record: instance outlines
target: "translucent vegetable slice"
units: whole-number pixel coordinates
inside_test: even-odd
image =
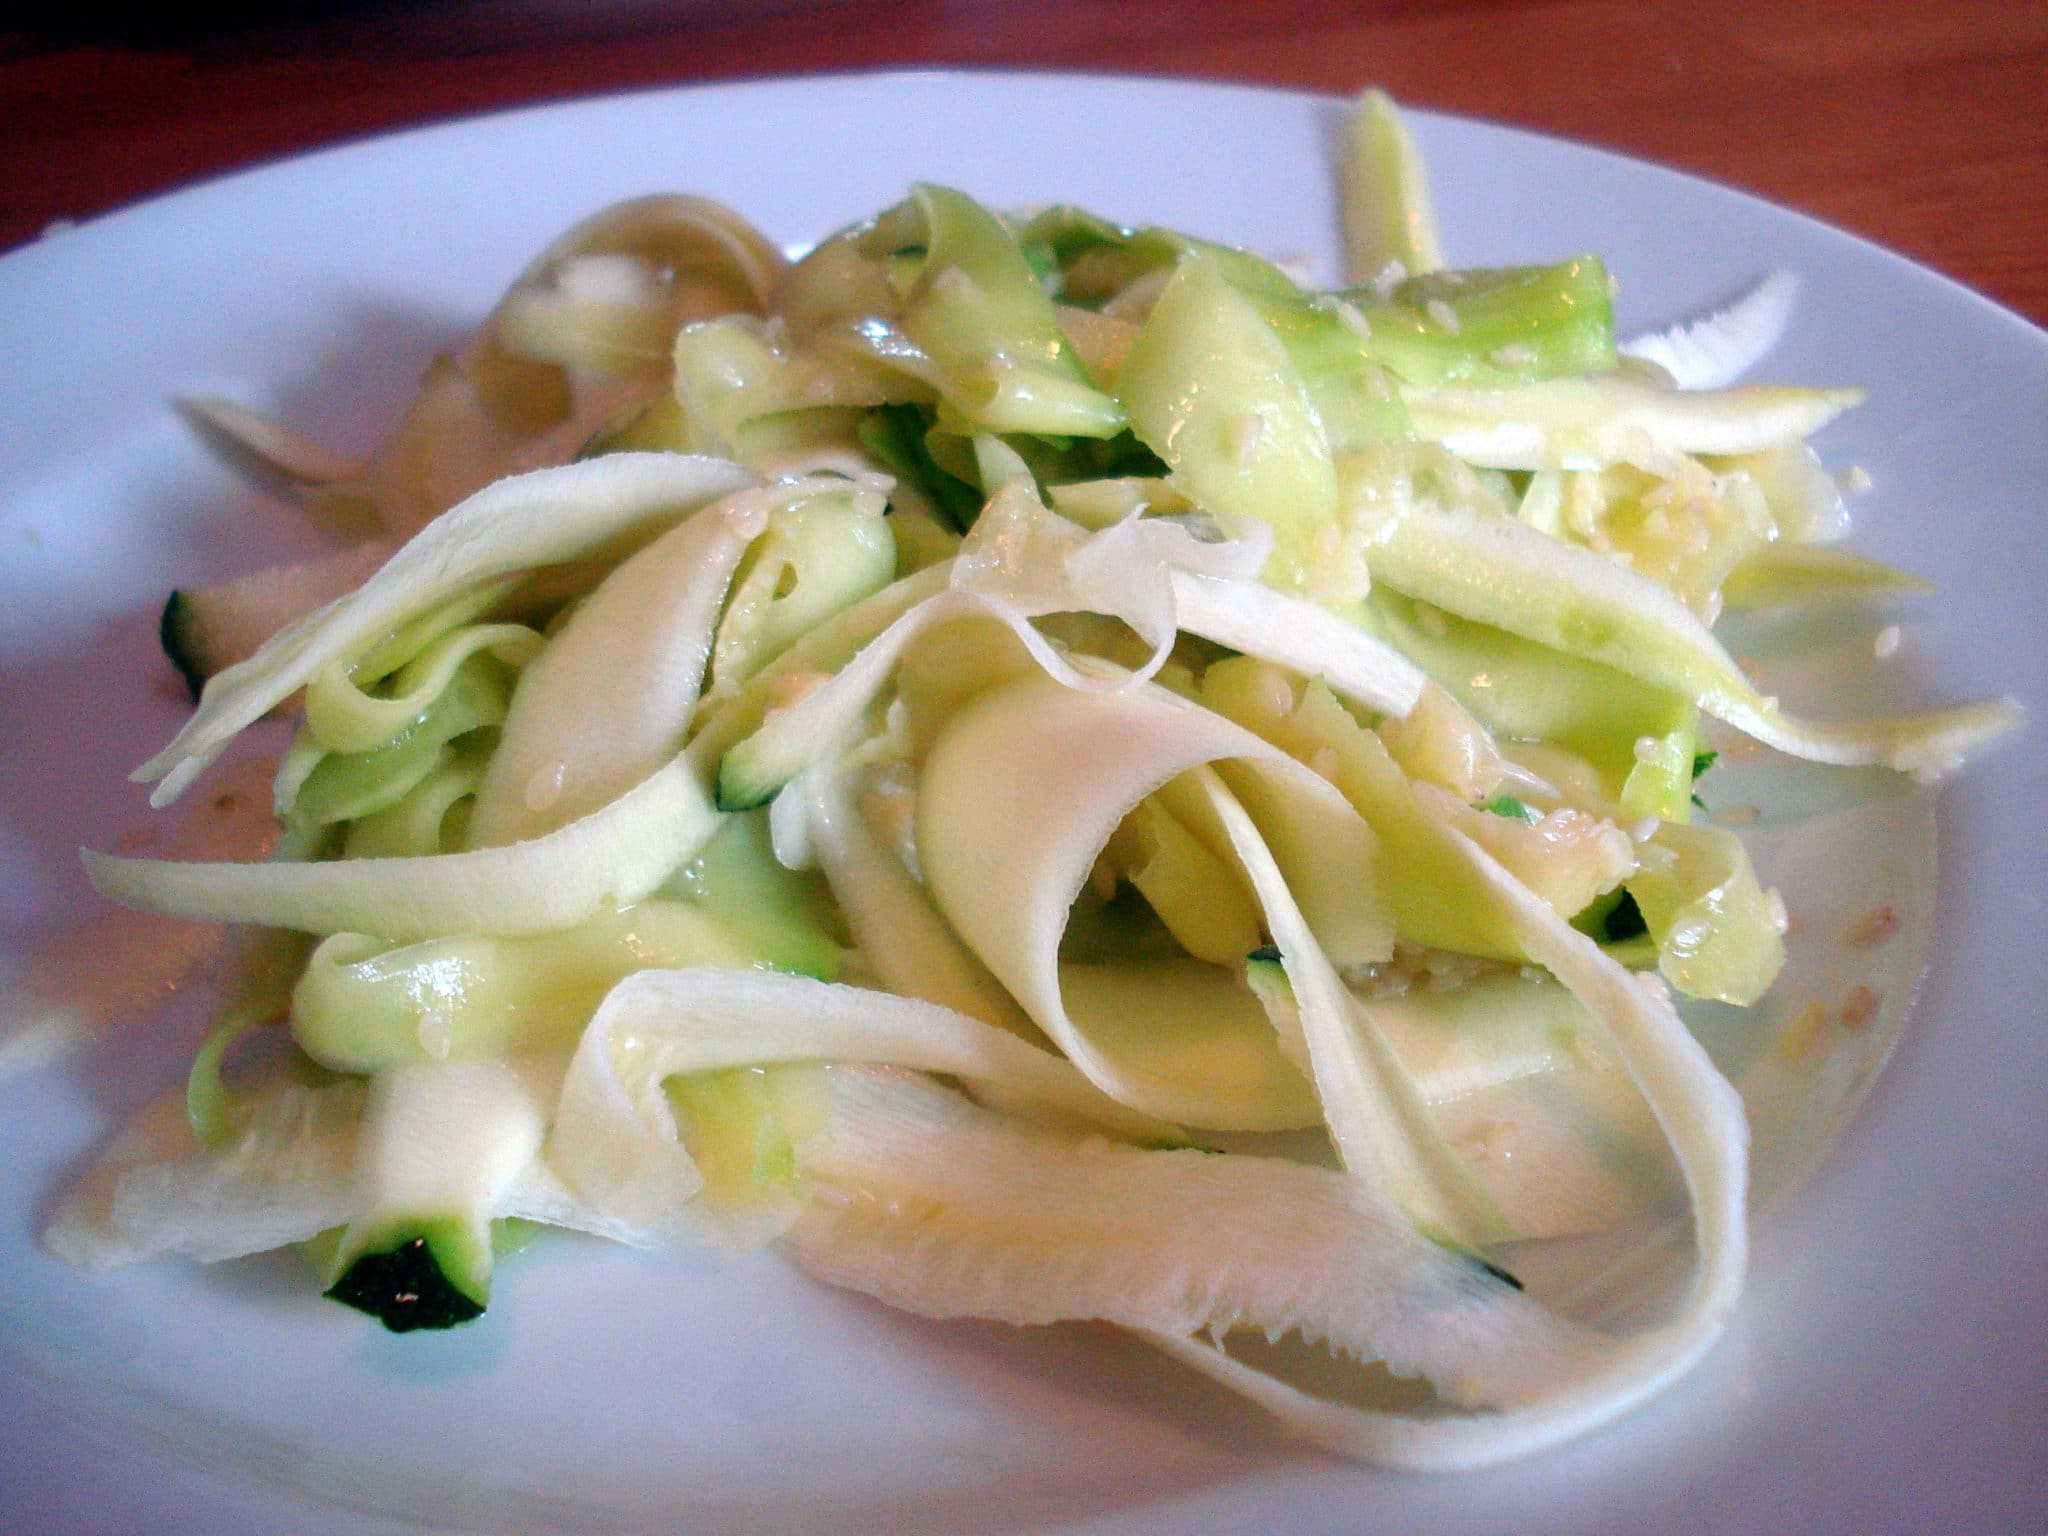
[[[1445,509],[1398,518],[1369,553],[1373,571],[1388,584],[1460,616],[1497,627],[1692,698],[1699,707],[1759,740],[1795,756],[1838,765],[1881,764],[1903,771],[1943,767],[2012,727],[2018,713],[2009,701],[1975,703],[1911,716],[1831,725],[1810,724],[1785,713],[1776,700],[1760,694],[1704,624],[1662,586],[1578,547],[1548,537],[1511,517]]]
[[[404,547],[360,588],[275,635],[258,653],[210,681],[195,714],[167,747],[136,771],[138,780],[161,780],[151,800],[160,806],[180,794],[235,735],[326,669],[456,590],[502,574],[570,560],[614,556],[646,540],[696,508],[749,486],[752,476],[722,461],[663,455],[622,455],[503,481],[452,510]]]
[[[1090,1010],[1087,966],[1060,958],[1071,907],[1116,828],[1141,800],[1191,768],[1223,760],[1242,767],[1263,799],[1267,833],[1281,843],[1327,943],[1353,961],[1391,952],[1386,920],[1355,873],[1372,865],[1368,830],[1320,779],[1220,717],[1155,690],[1084,695],[1035,674],[976,698],[949,722],[927,756],[920,782],[917,850],[934,899],[952,927],[1047,1035],[1096,1083],[1125,1102],[1164,1117],[1218,1128],[1276,1128],[1315,1118],[1314,1104],[1254,1001],[1239,990],[1235,974],[1214,967],[1212,1006],[1175,1008],[1176,1026],[1144,1022],[1126,1008]],[[1317,877],[1335,869],[1349,872],[1341,882]]]
[[[1367,282],[1382,275],[1393,263],[1406,273],[1427,273],[1443,266],[1423,162],[1394,101],[1383,91],[1367,90],[1359,96],[1347,123],[1340,182],[1346,273],[1352,282]]]
[[[292,864],[179,863],[113,857],[87,850],[83,856],[88,874],[102,894],[123,904],[181,915],[329,933],[371,933],[395,941],[466,933],[523,934],[571,926],[609,907],[628,905],[648,895],[698,850],[716,829],[717,813],[691,766],[679,757],[600,810],[553,832],[510,846],[439,855],[348,859]]]
[[[704,968],[642,972],[615,987],[590,1023],[568,1071],[555,1114],[551,1154],[571,1187],[595,1206],[638,1228],[684,1227],[720,1238],[759,1241],[768,1234],[757,1221],[721,1230],[695,1218],[689,1204],[704,1182],[684,1146],[664,1084],[669,1078],[729,1068],[801,1061],[878,1063],[936,1072],[1007,1091],[1124,1136],[1156,1143],[1180,1140],[1177,1129],[1105,1096],[1061,1057],[978,1020],[924,1002],[851,987],[759,973]],[[784,1224],[797,1213],[786,1205],[769,1223]]]

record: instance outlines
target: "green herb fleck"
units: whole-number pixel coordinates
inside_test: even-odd
[[[1694,754],[1690,778],[1695,782],[1710,769],[1714,766],[1720,755],[1717,750],[1707,750]],[[1705,810],[1705,804],[1695,791],[1690,797],[1692,805]]]
[[[1482,803],[1479,808],[1496,815],[1534,825],[1542,820],[1542,814],[1512,795],[1501,794],[1489,801]]]

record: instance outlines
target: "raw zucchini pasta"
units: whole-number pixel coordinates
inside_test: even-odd
[[[1730,383],[1784,325],[1789,282],[1696,326],[1617,348],[1606,269],[1591,255],[1509,270],[1443,270],[1415,150],[1390,102],[1365,98],[1347,150],[1347,284],[1315,290],[1258,255],[1061,206],[1014,218],[934,184],[790,261],[734,213],[691,198],[647,198],[600,214],[547,249],[362,464],[218,401],[194,408],[209,432],[366,542],[331,560],[172,597],[163,636],[199,695],[190,721],[139,773],[169,803],[282,708],[294,733],[274,776],[277,853],[253,865],[85,856],[103,893],[148,910],[245,925],[227,998],[190,1078],[117,1141],[54,1220],[49,1243],[84,1265],[303,1246],[324,1292],[402,1331],[476,1319],[508,1222],[544,1222],[631,1243],[777,1244],[810,1273],[930,1317],[1109,1321],[1223,1382],[1325,1447],[1395,1466],[1464,1467],[1536,1450],[1625,1412],[1695,1363],[1738,1305],[1748,1240],[1748,1117],[1675,1000],[1756,1006],[1786,960],[1786,911],[1732,831],[1695,814],[1710,730],[1818,763],[1930,776],[2010,725],[2004,703],[1839,723],[1764,694],[1714,632],[1723,610],[1885,592],[1908,579],[1830,548],[1846,513],[1806,439],[1855,402],[1855,391]],[[1543,1244],[1679,1222],[1690,1276],[1615,1316],[1540,1278]]]

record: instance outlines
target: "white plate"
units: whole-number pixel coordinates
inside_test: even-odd
[[[1107,1333],[927,1326],[804,1284],[771,1258],[728,1263],[555,1241],[507,1266],[489,1323],[442,1337],[392,1339],[312,1295],[292,1259],[81,1277],[41,1253],[34,1238],[66,1176],[126,1110],[179,1073],[195,1012],[0,1087],[0,1528],[49,1530],[380,1531],[437,1523],[492,1529],[964,1532],[1487,1531],[2036,1531],[2048,1499],[2048,1062],[2043,753],[2035,736],[1973,768],[1942,800],[1944,863],[1935,967],[1915,1029],[1830,1164],[1765,1221],[1744,1314],[1694,1378],[1618,1427],[1538,1460],[1475,1476],[1385,1477],[1291,1448],[1244,1407]],[[141,812],[121,773],[169,734],[179,705],[149,634],[162,592],[301,546],[189,442],[165,404],[175,393],[229,393],[347,445],[365,442],[437,343],[456,333],[549,235],[608,199],[673,186],[731,201],[780,239],[803,241],[891,201],[911,178],[946,179],[1006,207],[1060,199],[1329,263],[1333,102],[1251,89],[1095,78],[915,75],[777,82],[641,95],[488,118],[352,146],[203,186],[86,225],[0,260],[0,763],[0,952],[15,962],[87,906],[73,845],[112,842]],[[1872,400],[1826,438],[1832,457],[1871,469],[1859,546],[1934,576],[1945,596],[1913,609],[1905,666],[1928,693],[2048,695],[2043,425],[2048,419],[2048,337],[1942,279],[1853,239],[1736,193],[1608,155],[1467,122],[1421,117],[1448,251],[1465,265],[1601,251],[1622,279],[1625,328],[1694,313],[1780,266],[1807,284],[1777,375],[1872,386]]]

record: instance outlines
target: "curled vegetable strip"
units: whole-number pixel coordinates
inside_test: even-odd
[[[303,706],[308,736],[326,753],[364,753],[392,742],[447,690],[453,678],[471,656],[484,651],[513,666],[523,666],[541,650],[542,636],[526,626],[513,624],[468,624],[435,641],[390,677],[396,692],[374,694],[360,687],[346,666],[330,666],[308,685]],[[280,796],[287,810],[290,796]]]
[[[212,1150],[200,1143],[189,1120],[182,1090],[164,1093],[130,1123],[69,1195],[45,1235],[45,1244],[63,1259],[91,1268],[104,1268],[171,1253],[209,1263],[284,1246],[348,1222],[353,1208],[352,1165],[367,1085],[358,1079],[333,1079],[316,1086],[285,1082],[253,1097],[234,1139]]]
[[[665,391],[662,361],[675,326],[694,317],[765,309],[786,265],[776,248],[734,212],[702,198],[663,195],[618,202],[570,229],[534,258],[460,352],[435,359],[410,407],[358,477],[319,488],[311,498],[311,509],[368,505],[382,529],[407,536],[475,491],[505,476],[569,461],[595,435]]]
[[[1346,1168],[1405,1210],[1426,1235],[1476,1248],[1502,1234],[1505,1222],[1431,1123],[1423,1094],[1367,1011],[1351,1000],[1249,814],[1212,771],[1197,774],[1198,788],[1215,811],[1257,893],[1298,1006],[1298,1022],[1327,1128]]]
[[[808,844],[831,887],[856,942],[888,990],[963,1013],[1028,1039],[1042,1039],[1038,1030],[932,907],[928,894],[881,843],[847,792],[845,771],[836,764],[819,763],[808,770],[791,789],[801,792]]]
[[[1338,490],[1325,423],[1288,348],[1250,299],[1233,287],[1215,260],[1197,252],[1181,259],[1124,360],[1117,379],[1135,434],[1172,467],[1172,480],[1193,502],[1212,512],[1270,525],[1276,536],[1270,572],[1283,585],[1298,584],[1312,563],[1314,535],[1333,520],[1338,509]]]
[[[1226,581],[1176,569],[1171,576],[1177,622],[1182,630],[1310,677],[1320,676],[1340,695],[1395,718],[1405,718],[1420,700],[1427,675],[1398,651],[1321,606],[1252,581]]]
[[[487,1304],[492,1258],[490,1223],[524,1169],[536,1159],[545,1133],[548,1090],[562,1073],[559,1054],[521,1059],[419,1061],[388,1067],[371,1079],[355,1158],[355,1210],[325,1277],[331,1287],[365,1254],[386,1252],[418,1237],[428,1246],[444,1276],[463,1275],[459,1289],[478,1309]],[[437,1213],[422,1231],[420,1212]]]
[[[1340,174],[1346,274],[1353,283],[1366,283],[1380,277],[1392,264],[1411,276],[1436,270],[1444,266],[1422,158],[1396,105],[1382,90],[1367,90],[1359,97],[1348,120]]]
[[[846,1070],[834,1074],[832,1115],[800,1156],[818,1191],[785,1241],[798,1261],[821,1278],[928,1317],[985,1317],[1021,1325],[1093,1318],[1144,1331],[1183,1336],[1241,1328],[1276,1336],[1293,1331],[1348,1358],[1382,1362],[1399,1375],[1425,1378],[1453,1403],[1471,1406],[1522,1399],[1578,1371],[1603,1341],[1546,1311],[1479,1263],[1427,1240],[1362,1181],[1334,1171],[1262,1156],[1147,1150],[1016,1127],[929,1083],[904,1074]]]
[[[907,576],[841,611],[798,640],[731,692],[708,694],[700,706],[700,720],[687,749],[688,757],[708,774],[715,773],[724,755],[763,724],[780,701],[801,688],[806,680],[844,667],[868,644],[923,601],[945,590],[951,566],[940,564]]]
[[[1025,483],[1012,481],[991,500],[949,572],[948,587],[905,612],[858,652],[833,678],[779,714],[727,755],[719,770],[718,797],[722,809],[743,809],[763,802],[827,749],[844,746],[912,643],[935,626],[952,620],[985,614],[1007,625],[1046,674],[1079,691],[1113,689],[1150,678],[1164,662],[1177,635],[1170,569],[1242,576],[1264,557],[1258,541],[1205,543],[1177,523],[1133,518],[1092,536],[1045,509]],[[1152,648],[1149,660],[1132,675],[1079,668],[1040,634],[1029,620],[1054,612],[1092,611],[1121,618]]]
[[[942,393],[947,415],[979,430],[1112,437],[1125,423],[1118,400],[1096,389],[1058,325],[1052,303],[1007,228],[996,216],[956,190],[920,183],[895,215],[887,215],[870,238],[905,239],[917,246],[916,275],[902,304],[901,332],[923,357],[903,359]],[[895,349],[885,342],[879,350],[886,359]]]
[[[1560,1443],[1630,1410],[1685,1373],[1710,1347],[1737,1304],[1746,1263],[1747,1129],[1740,1097],[1712,1065],[1659,986],[1642,984],[1553,912],[1456,827],[1418,800],[1435,822],[1444,846],[1456,852],[1528,955],[1551,972],[1578,998],[1647,1102],[1674,1153],[1688,1191],[1698,1268],[1686,1302],[1672,1321],[1618,1341],[1520,1397],[1495,1401],[1496,1415],[1482,1418],[1421,1421],[1315,1399],[1190,1337],[1153,1336],[1152,1343],[1261,1403],[1292,1428],[1343,1454],[1405,1467],[1451,1469],[1497,1462]]]
[[[362,473],[361,463],[344,457],[228,399],[217,397],[192,397],[177,402],[181,414],[198,429],[201,435],[253,464],[260,473],[290,488],[313,487],[350,480]]]
[[[669,1077],[724,1068],[804,1061],[890,1064],[996,1086],[1126,1136],[1158,1142],[1178,1140],[1176,1128],[1106,1097],[1063,1059],[976,1019],[920,1001],[804,978],[713,968],[638,972],[615,987],[592,1019],[570,1064],[555,1114],[551,1156],[570,1186],[595,1207],[634,1227],[655,1231],[714,1220],[691,1211],[688,1203],[704,1182],[683,1145],[663,1085]]]
[[[1770,746],[1810,761],[1843,765],[1881,764],[1900,771],[1943,767],[2014,725],[2018,711],[2010,701],[1980,702],[1907,716],[1834,724],[1811,724],[1783,712],[1776,699],[1760,695],[1705,624],[1666,588],[1587,549],[1551,538],[1512,517],[1441,508],[1399,517],[1367,556],[1375,575],[1390,586],[1459,616],[1498,628],[1691,697],[1706,711]]]
[[[1786,333],[1798,292],[1798,278],[1787,270],[1773,271],[1740,297],[1703,317],[1625,341],[1618,348],[1622,354],[1657,364],[1684,390],[1720,389],[1732,383],[1773,349]]]
[[[572,1045],[607,992],[627,975],[650,966],[725,965],[743,969],[764,959],[696,902],[655,898],[563,931],[512,939],[472,935],[395,946],[359,935],[335,934],[316,947],[287,994],[291,1035],[306,1056],[335,1072],[378,1073],[397,1066],[530,1052]]]
[[[1630,462],[1654,471],[1677,454],[1743,454],[1810,436],[1863,398],[1862,390],[1743,386],[1710,392],[1673,391],[1611,376],[1560,379],[1501,389],[1411,389],[1403,394],[1418,434],[1477,466],[1519,470],[1600,468]]]
[[[1142,686],[1163,662],[1181,630],[1326,677],[1337,692],[1382,712],[1404,717],[1420,696],[1424,675],[1396,651],[1307,601],[1265,587],[1255,577],[1266,556],[1266,533],[1255,525],[1246,539],[1206,542],[1177,520],[1132,518],[1090,535],[1042,507],[1028,489],[1013,482],[990,502],[951,569],[947,588],[908,608],[828,682],[766,722],[758,732],[727,754],[719,770],[720,807],[735,810],[762,803],[828,746],[845,743],[913,641],[944,622],[981,614],[1007,624],[1045,674],[1078,691]],[[1083,610],[1120,617],[1152,648],[1147,662],[1131,673],[1082,670],[1047,642],[1028,621],[1035,616]]]
[[[469,835],[474,846],[501,846],[554,829],[605,804],[648,776],[678,752],[701,691],[722,601],[741,558],[775,508],[827,490],[819,481],[742,493],[708,507],[626,561],[574,613],[522,679],[473,809]]]
[[[658,194],[617,202],[563,233],[528,264],[493,317],[494,324],[514,297],[530,291],[565,263],[592,256],[626,255],[647,263],[679,288],[718,289],[722,301],[716,311],[767,307],[789,264],[775,245],[738,214],[714,201],[689,195]],[[702,307],[704,295],[678,291],[667,296],[679,313]]]
[[[717,827],[717,812],[688,762],[678,757],[605,807],[559,830],[509,846],[448,854],[287,864],[183,863],[112,857],[89,850],[81,854],[89,876],[104,896],[127,905],[191,917],[262,924],[317,933],[360,932],[400,941],[473,933],[507,936],[569,927],[611,907],[645,898],[698,850]]]
[[[1228,720],[1154,689],[1082,695],[1035,673],[980,696],[953,717],[930,749],[920,784],[917,846],[934,898],[953,928],[1038,1024],[1092,1081],[1125,1103],[1166,1118],[1220,1129],[1277,1129],[1315,1122],[1316,1104],[1260,1010],[1239,988],[1235,971],[1206,966],[1193,973],[1173,1022],[1095,1006],[1116,968],[1062,964],[1059,950],[1073,904],[1118,825],[1144,799],[1189,769],[1224,761],[1245,774],[1247,794],[1257,794],[1266,833],[1284,846],[1323,934],[1350,961],[1385,958],[1393,938],[1372,886],[1356,877],[1374,858],[1371,832],[1329,784]],[[1027,775],[1010,767],[1027,751],[1037,767]]]
[[[209,680],[197,710],[171,742],[134,773],[138,781],[161,780],[150,799],[159,807],[180,795],[238,733],[338,661],[345,661],[386,631],[418,615],[452,592],[498,575],[575,559],[600,558],[643,543],[690,511],[755,483],[750,473],[723,461],[674,455],[630,454],[524,475],[492,485],[435,520],[358,589],[276,634],[256,655]]]

